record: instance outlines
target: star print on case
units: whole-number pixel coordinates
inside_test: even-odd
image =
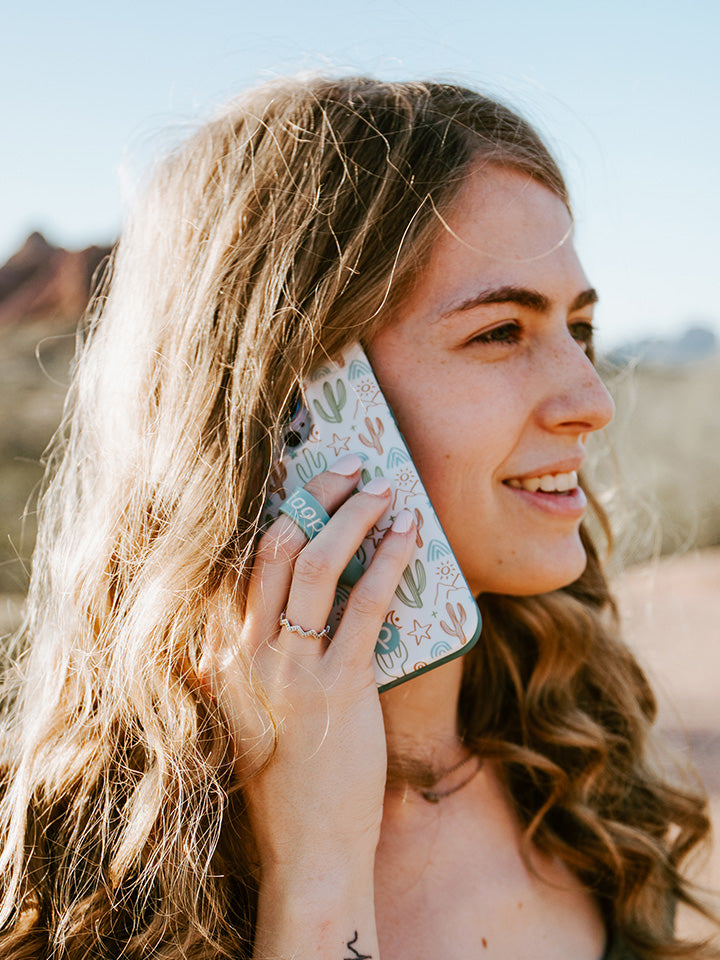
[[[422,625],[415,618],[413,621],[413,629],[408,631],[408,635],[414,638],[419,647],[423,641],[429,641],[431,637],[432,624]]]
[[[332,449],[335,456],[339,456],[341,452],[348,450],[348,445],[350,441],[350,436],[344,437],[340,437],[337,433],[333,433],[331,440],[326,445],[326,449]]]

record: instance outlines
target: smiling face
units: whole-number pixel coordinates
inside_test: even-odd
[[[394,412],[443,527],[472,591],[529,595],[568,585],[582,573],[587,559],[578,533],[587,502],[575,476],[584,458],[585,435],[606,425],[612,417],[612,402],[587,355],[595,297],[573,248],[570,216],[562,200],[543,185],[512,169],[486,168],[473,174],[462,190],[414,288],[389,322],[372,340],[367,351],[379,381]]]

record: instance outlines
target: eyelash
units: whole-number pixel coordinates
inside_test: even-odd
[[[477,335],[468,342],[471,343],[512,345],[519,342],[522,336],[522,326],[516,322],[508,322]],[[585,319],[569,323],[568,328],[575,340],[585,348],[588,353],[592,350],[594,335],[594,328],[593,323]]]
[[[519,342],[522,331],[520,324],[513,322],[509,322],[490,329],[471,338],[470,343],[493,344],[491,343],[512,344]]]

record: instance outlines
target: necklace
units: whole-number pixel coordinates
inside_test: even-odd
[[[475,777],[482,767],[483,761],[474,754],[470,755],[438,776],[433,785],[433,789],[414,788],[427,802],[436,804],[441,800],[457,792],[471,782],[471,780]],[[469,763],[473,759],[477,760],[477,765],[473,771],[464,779],[459,783],[452,787],[444,791],[438,791],[434,789],[440,781],[450,774],[453,773]]]

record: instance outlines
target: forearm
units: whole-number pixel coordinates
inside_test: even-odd
[[[379,952],[375,919],[372,869],[360,871],[351,863],[353,874],[348,876],[347,868],[339,875],[335,872],[304,874],[298,871],[290,878],[277,873],[264,877],[260,891],[253,960],[378,960]]]

